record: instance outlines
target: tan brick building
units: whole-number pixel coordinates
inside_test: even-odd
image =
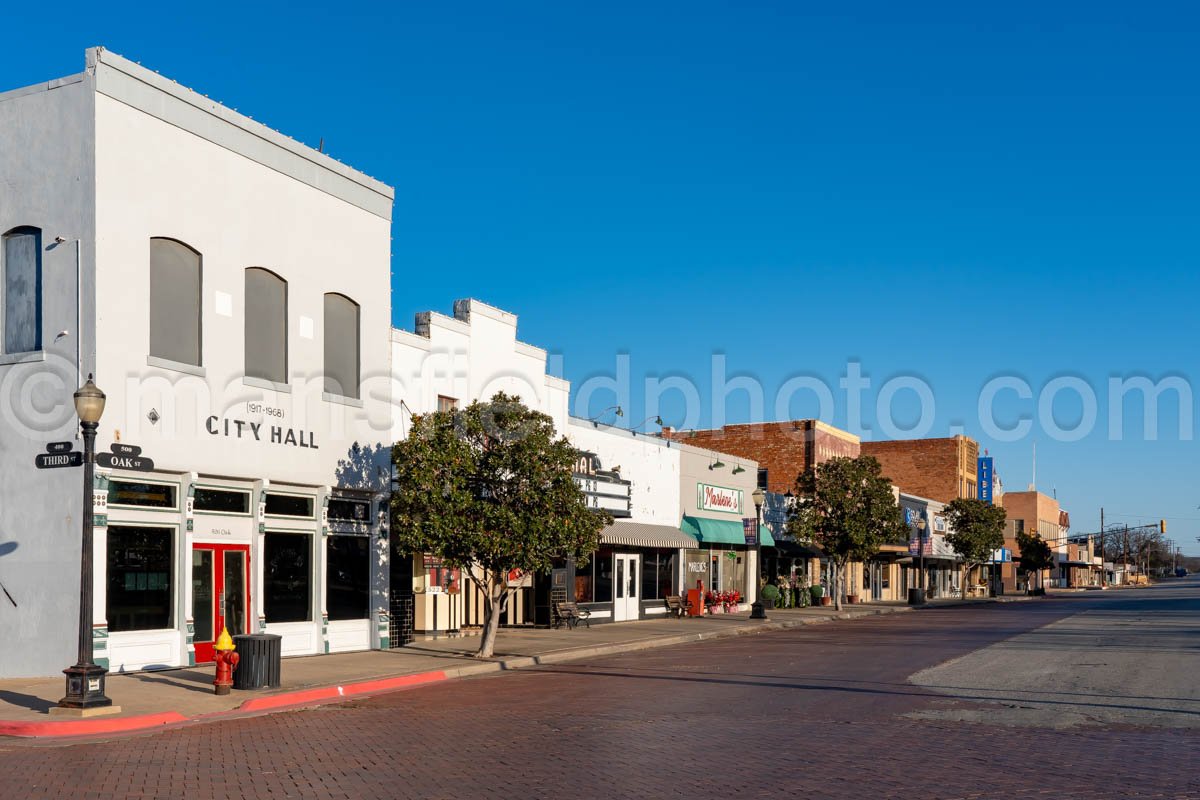
[[[861,442],[861,454],[874,456],[883,466],[883,474],[904,492],[946,503],[958,498],[976,498],[978,493],[977,478],[979,446],[975,440],[961,435],[952,437],[910,440]]]
[[[718,429],[678,431],[665,427],[660,435],[667,438],[759,462],[760,482],[768,491],[784,493],[793,489],[799,474],[833,457],[857,457],[860,453],[860,438],[818,420],[805,419],[779,422],[728,425]]]
[[[1061,509],[1056,499],[1035,491],[1005,492],[1000,503],[1004,507],[1007,517],[1004,547],[1012,551],[1014,561],[1001,566],[1001,577],[1006,593],[1045,586],[1049,571],[1039,577],[1033,577],[1032,586],[1025,586],[1026,577],[1017,572],[1019,553],[1015,537],[1021,532],[1036,532],[1055,549],[1063,540],[1060,524],[1061,520]]]

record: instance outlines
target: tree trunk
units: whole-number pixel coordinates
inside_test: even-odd
[[[842,562],[835,565],[832,583],[833,583],[835,610],[840,612],[843,607],[843,589],[845,578],[844,572],[846,567],[846,563]]]
[[[494,574],[488,576],[488,587],[484,593],[484,622],[480,645],[475,657],[480,659],[492,657],[501,616],[504,609],[504,602],[507,592],[506,581],[497,579]]]

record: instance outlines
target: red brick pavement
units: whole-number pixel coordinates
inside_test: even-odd
[[[186,727],[139,738],[56,747],[14,742],[0,744],[0,798],[252,798],[799,797],[803,798],[1200,797],[1194,766],[1200,735],[1182,731],[1090,729],[1063,731],[910,720],[901,713],[954,701],[905,683],[907,674],[1078,610],[1082,601],[1056,600],[1040,603],[937,610],[677,647],[504,676],[474,679],[298,712]]]

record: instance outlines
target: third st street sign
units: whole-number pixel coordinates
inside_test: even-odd
[[[46,445],[46,453],[37,455],[35,459],[35,468],[40,469],[49,469],[75,467],[83,465],[83,453],[72,449],[74,443],[69,442],[53,442]]]
[[[136,446],[117,443],[112,443],[111,452],[97,454],[96,459],[97,465],[104,468],[118,469],[147,472],[154,470],[154,463],[151,459],[141,456],[141,448]]]

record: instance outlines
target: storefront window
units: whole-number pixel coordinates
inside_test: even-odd
[[[594,558],[585,565],[581,565],[577,562],[575,566],[575,574],[574,597],[576,603],[588,603],[593,602],[594,594]]]
[[[173,530],[164,528],[133,528],[110,526],[107,535],[107,599],[106,614],[110,632],[166,629],[172,627],[172,613],[174,604],[173,583]]]
[[[369,608],[369,537],[336,535],[327,538],[327,609],[330,620],[367,619]]]
[[[304,534],[280,533],[267,532],[264,538],[264,609],[267,623],[299,622],[311,620],[311,570],[312,536]]]
[[[649,600],[662,599],[674,593],[675,571],[677,553],[671,552],[649,553],[643,556],[642,579],[642,598]]]
[[[213,489],[208,488],[196,488],[194,499],[194,510],[204,512],[234,514],[249,514],[250,492],[242,491]]]
[[[697,581],[702,581],[706,589],[711,589],[712,582],[709,573],[708,551],[704,550],[693,549],[684,551],[685,569],[683,590],[695,589]]]
[[[613,551],[599,551],[594,560],[595,567],[594,590],[594,602],[611,602],[613,598]]]
[[[574,598],[576,603],[611,602],[613,598],[613,550],[601,550],[591,555],[586,566],[580,566],[576,561],[575,572]]]

